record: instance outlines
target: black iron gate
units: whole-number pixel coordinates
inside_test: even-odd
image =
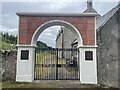
[[[62,49],[54,48],[56,49],[51,49],[39,48],[41,49],[36,49],[36,53],[35,57],[36,55],[35,68],[35,80],[39,80],[37,79],[44,80],[78,80],[79,78],[79,50],[77,49]]]

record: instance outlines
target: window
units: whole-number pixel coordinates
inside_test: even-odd
[[[93,60],[93,51],[85,51],[85,60]]]
[[[28,60],[29,58],[29,50],[21,50],[21,60]]]

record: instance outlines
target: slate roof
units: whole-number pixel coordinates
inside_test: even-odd
[[[98,13],[95,9],[91,8],[90,9],[86,9],[83,13]]]
[[[118,10],[119,8],[120,10],[120,4],[118,4],[118,5],[104,15],[96,19],[96,30],[99,31],[101,27],[103,27],[108,21]]]

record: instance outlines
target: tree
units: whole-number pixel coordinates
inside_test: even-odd
[[[13,44],[17,44],[17,37],[13,35],[9,35],[8,33],[2,34],[4,33],[0,33],[2,37],[2,41],[8,43]]]

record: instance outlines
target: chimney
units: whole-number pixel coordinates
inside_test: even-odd
[[[87,0],[87,9],[89,9],[93,8],[93,0]]]

